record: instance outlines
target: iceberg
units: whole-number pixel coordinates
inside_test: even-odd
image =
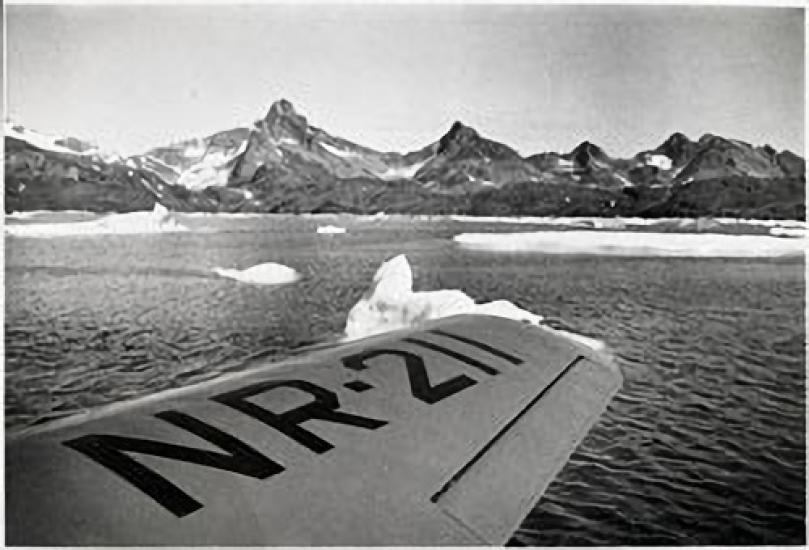
[[[352,340],[390,331],[419,325],[427,321],[458,314],[482,314],[495,315],[537,324],[542,320],[541,316],[521,309],[509,302],[502,300],[485,304],[476,304],[474,300],[461,290],[439,290],[414,292],[412,288],[413,282],[411,268],[405,255],[398,255],[382,264],[374,276],[370,287],[348,313],[345,331],[345,340]]]
[[[221,277],[228,278],[241,282],[251,284],[276,285],[292,283],[300,279],[300,275],[293,269],[282,264],[269,262],[252,266],[242,270],[227,268],[216,267],[211,270]]]
[[[543,316],[520,308],[509,301],[501,300],[479,304],[461,290],[412,291],[412,272],[405,255],[398,255],[382,264],[374,276],[370,287],[348,313],[343,341],[350,341],[390,331],[418,326],[428,321],[459,314],[472,314],[496,316],[523,322],[564,337],[597,351],[604,351],[607,347],[604,342],[578,334],[552,328],[542,324]]]
[[[346,233],[346,228],[336,226],[332,225],[326,225],[324,226],[318,226],[316,230],[317,234],[342,234]]]
[[[625,256],[702,257],[743,258],[758,257],[775,257],[802,254],[805,247],[801,239],[787,239],[765,235],[743,235],[679,233],[629,232],[613,231],[541,231],[514,233],[463,233],[455,236],[454,241],[464,248],[474,250],[508,252],[536,252],[548,254],[581,254]]]
[[[66,236],[125,235],[185,232],[189,231],[188,227],[180,223],[171,212],[158,202],[151,212],[134,212],[122,214],[112,214],[97,220],[77,222],[55,223],[38,223],[5,225],[6,234],[18,237],[47,238]]]

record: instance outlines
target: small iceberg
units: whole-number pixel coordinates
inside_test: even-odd
[[[347,232],[346,228],[332,225],[327,225],[323,226],[318,226],[316,230],[317,234],[343,234]]]
[[[619,256],[704,257],[740,258],[763,257],[774,257],[803,254],[805,244],[797,239],[787,239],[764,235],[732,235],[722,234],[631,232],[609,231],[540,231],[516,233],[465,233],[454,236],[454,241],[464,248],[474,250],[504,252],[536,252],[548,254],[585,254]]]
[[[292,283],[300,279],[300,275],[293,269],[282,264],[269,262],[256,265],[242,270],[236,269],[216,267],[212,269],[213,272],[222,277],[231,279],[250,284],[271,285],[276,285]]]
[[[120,214],[112,214],[97,220],[77,222],[53,223],[40,223],[5,225],[6,234],[21,237],[47,238],[65,236],[126,235],[184,232],[189,231],[188,227],[180,223],[170,210],[157,202],[151,212],[135,212]]]

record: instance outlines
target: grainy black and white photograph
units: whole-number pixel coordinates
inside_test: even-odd
[[[5,544],[16,546],[605,546],[799,545],[806,544],[805,5],[753,5],[496,3],[46,2],[18,2],[4,5],[4,314]]]

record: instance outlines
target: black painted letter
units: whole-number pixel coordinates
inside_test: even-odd
[[[431,405],[466,388],[476,384],[475,380],[465,375],[456,376],[436,385],[431,385],[428,376],[424,362],[420,356],[410,352],[392,349],[375,349],[348,356],[341,359],[345,367],[353,370],[360,371],[368,368],[366,361],[378,356],[391,355],[403,358],[408,375],[412,395],[423,402]]]
[[[228,471],[259,479],[263,479],[282,472],[284,468],[241,441],[195,418],[180,412],[171,410],[157,413],[156,417],[192,433],[224,450],[227,454],[140,438],[102,434],[90,434],[62,443],[82,453],[122,477],[155,500],[159,504],[178,517],[182,517],[202,508],[201,504],[168,480],[138,462],[124,453],[128,452],[144,454],[197,464]]]
[[[386,421],[360,416],[338,411],[340,405],[336,394],[326,389],[304,380],[275,380],[255,384],[212,397],[211,399],[244,413],[274,428],[316,453],[323,453],[333,448],[332,444],[300,426],[300,424],[308,420],[320,420],[373,430],[385,425]],[[280,414],[268,410],[248,401],[247,398],[281,387],[295,388],[314,396],[314,401]]]

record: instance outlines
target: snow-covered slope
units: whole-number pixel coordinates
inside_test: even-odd
[[[87,156],[98,155],[99,151],[97,147],[92,147],[74,138],[69,138],[64,136],[50,135],[31,130],[19,125],[6,121],[4,124],[4,136],[24,141],[37,148],[60,153]],[[68,147],[59,143],[76,143],[81,149]],[[87,147],[80,147],[83,145]]]

